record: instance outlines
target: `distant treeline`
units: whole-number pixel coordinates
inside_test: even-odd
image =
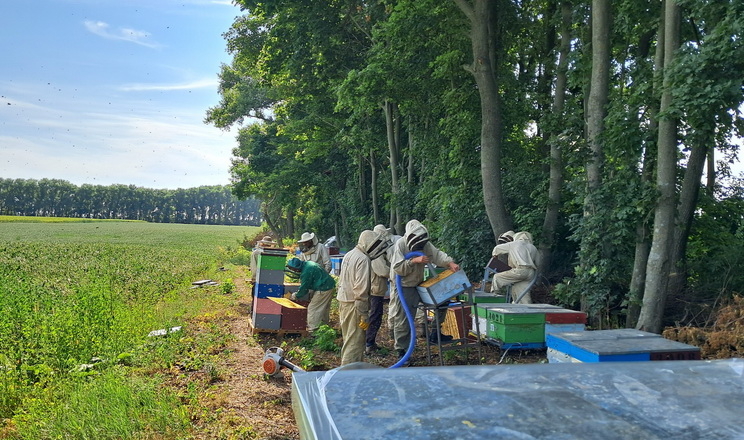
[[[229,186],[203,186],[185,189],[153,189],[117,184],[108,186],[84,184],[79,187],[64,180],[48,179],[0,179],[0,215],[36,216],[139,220],[164,223],[251,225],[257,226],[261,224],[260,201],[251,198],[242,202],[233,196]]]

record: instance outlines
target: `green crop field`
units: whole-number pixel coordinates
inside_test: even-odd
[[[153,368],[153,364],[166,364],[183,346],[173,342],[174,338],[161,338],[155,342],[147,335],[152,330],[181,326],[195,298],[209,301],[209,296],[219,296],[219,290],[195,293],[190,281],[217,275],[219,265],[246,262],[248,253],[240,244],[247,237],[254,236],[259,228],[102,221],[11,221],[6,217],[0,219],[0,438],[138,438],[155,433],[178,432],[187,421],[176,398],[158,390],[156,378],[135,373]]]

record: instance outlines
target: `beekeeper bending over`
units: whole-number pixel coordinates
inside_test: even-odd
[[[536,263],[538,252],[532,241],[532,236],[529,232],[521,231],[512,236],[505,234],[499,237],[499,241],[506,241],[495,246],[492,252],[493,257],[508,254],[508,264],[512,269],[496,273],[493,278],[492,291],[496,292],[503,287],[511,285],[511,297],[513,302],[519,301],[524,304],[532,303],[530,291],[525,292],[535,276],[537,267]]]
[[[401,297],[405,301],[412,315],[415,315],[420,299],[416,286],[424,281],[424,268],[427,263],[432,263],[437,266],[449,268],[452,272],[459,270],[459,265],[455,263],[451,257],[430,243],[427,228],[417,220],[410,220],[406,226],[404,236],[393,245],[394,250],[391,265],[391,289],[389,314],[393,315],[395,348],[400,357],[404,356],[409,346],[411,335],[408,320],[401,305]],[[435,329],[430,335],[430,342],[436,343],[439,336],[442,342],[452,341],[452,336],[441,334],[441,329]],[[443,323],[446,317],[447,310],[444,308],[439,310],[439,324]],[[397,292],[395,280],[397,275],[400,275],[403,292]],[[406,259],[405,255],[413,251],[423,252],[422,256]]]

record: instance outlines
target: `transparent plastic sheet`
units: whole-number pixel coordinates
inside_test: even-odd
[[[675,361],[551,364],[427,367],[385,369],[361,363],[325,372],[294,373],[292,389],[293,408],[302,440],[379,439],[634,439],[743,439],[744,432],[744,359],[729,359],[710,361]]]

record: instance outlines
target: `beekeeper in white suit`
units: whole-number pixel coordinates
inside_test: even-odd
[[[345,255],[339,276],[337,299],[339,303],[339,317],[343,341],[341,352],[341,365],[362,361],[365,350],[366,331],[369,326],[370,298],[371,288],[372,262],[384,255],[391,242],[387,236],[366,229],[360,234],[357,245]]]
[[[494,257],[505,254],[508,254],[508,264],[512,269],[496,273],[493,278],[492,287],[494,293],[503,287],[511,285],[511,296],[513,303],[520,299],[519,303],[528,304],[532,303],[531,295],[529,291],[525,292],[535,275],[537,268],[536,264],[538,252],[532,241],[532,236],[529,232],[521,231],[513,235],[513,237],[502,234],[500,238],[505,236],[505,242],[496,245],[491,253]]]
[[[459,270],[459,265],[455,263],[451,257],[444,252],[438,249],[430,242],[427,228],[417,220],[411,220],[407,223],[404,236],[393,245],[394,252],[392,257],[390,278],[391,284],[390,306],[389,313],[394,313],[392,320],[394,324],[395,349],[400,357],[404,355],[409,347],[411,334],[407,317],[401,305],[401,296],[414,316],[421,299],[416,288],[424,279],[424,269],[427,263],[432,263],[437,266],[447,268],[453,271]],[[441,334],[441,329],[435,329],[430,335],[429,342],[436,343],[440,336],[443,343],[452,340],[452,336]],[[440,325],[445,321],[447,309],[438,310]],[[406,259],[405,255],[414,251],[423,252],[422,256]],[[403,292],[397,292],[395,278],[400,275]]]

